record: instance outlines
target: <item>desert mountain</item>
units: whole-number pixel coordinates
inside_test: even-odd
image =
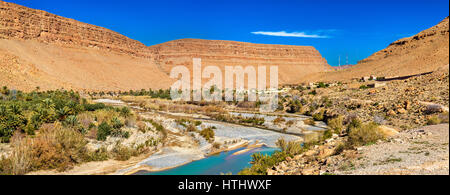
[[[387,48],[375,53],[366,59],[362,60],[356,65],[346,69],[338,71],[314,74],[304,78],[303,82],[308,82],[312,80],[323,80],[328,81],[343,80],[373,75],[381,77],[386,77],[405,76],[423,73],[433,71],[443,66],[449,66],[449,16],[438,24],[411,37],[401,39],[390,44]]]
[[[182,39],[148,47],[141,43],[110,30],[59,16],[43,11],[32,9],[15,4],[0,1],[0,83],[16,89],[31,90],[38,86],[42,89],[54,89],[61,88],[83,90],[120,90],[158,88],[169,88],[174,80],[169,78],[171,68],[178,65],[185,65],[192,70],[192,57],[202,57],[202,66],[215,65],[220,67],[238,65],[242,66],[279,65],[279,76],[280,84],[294,82],[297,78],[313,73],[333,70],[315,48],[308,46],[289,46],[256,44],[228,41],[219,41],[192,39]]]

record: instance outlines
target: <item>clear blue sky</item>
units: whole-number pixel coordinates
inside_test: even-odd
[[[297,45],[308,45],[316,47],[328,61],[330,65],[338,65],[338,55],[342,56],[342,63],[345,64],[345,56],[349,55],[349,63],[353,64],[386,47],[392,42],[404,37],[411,36],[436,24],[449,15],[449,0],[376,0],[342,1],[334,0],[330,1],[320,0],[291,1],[285,0],[197,0],[162,0],[158,1],[130,0],[32,0],[5,0],[32,8],[44,10],[55,14],[111,29],[129,37],[140,41],[147,45],[153,45],[176,39],[189,38],[195,38],[215,40],[230,40],[257,43]]]

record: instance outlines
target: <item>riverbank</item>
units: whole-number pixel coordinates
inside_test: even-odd
[[[133,166],[128,168],[116,171],[115,174],[120,175],[133,175],[139,172],[158,172],[168,170],[175,168],[180,167],[193,162],[207,158],[211,156],[226,152],[243,148],[245,148],[250,143],[244,140],[229,147],[216,151],[212,153],[202,153],[201,150],[188,150],[184,149],[174,150],[168,150],[162,151],[142,160]]]
[[[260,153],[263,155],[272,155],[274,152],[280,150],[276,148],[260,147],[258,148],[254,148],[249,151],[243,153],[238,155],[232,155],[238,152],[243,150],[241,149],[234,150],[214,155],[208,157],[182,166],[167,170],[163,171],[155,172],[148,172],[142,171],[135,174],[142,175],[236,175],[242,170],[251,166],[252,155],[255,153]]]
[[[167,148],[159,153],[153,155],[132,167],[123,170],[119,170],[116,174],[134,174],[140,171],[157,172],[172,169],[178,167],[222,153],[239,149],[245,150],[239,154],[241,154],[259,147],[265,146],[273,148],[276,147],[276,141],[281,138],[292,141],[298,141],[303,139],[297,136],[287,135],[266,130],[250,127],[241,126],[233,124],[225,124],[221,122],[214,122],[211,121],[202,123],[206,127],[214,126],[215,127],[214,131],[216,136],[216,141],[226,142],[223,140],[240,140],[234,144],[232,144],[225,148],[210,152],[211,145],[207,144],[202,147],[195,149],[171,148]]]

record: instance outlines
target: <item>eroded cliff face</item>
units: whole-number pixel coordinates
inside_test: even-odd
[[[279,82],[283,84],[291,83],[297,78],[315,72],[331,71],[331,67],[327,62],[315,48],[310,46],[296,46],[278,45],[256,44],[231,41],[205,40],[195,39],[183,39],[169,42],[149,47],[156,56],[156,63],[161,67],[164,72],[168,73],[174,66],[184,65],[192,69],[192,58],[201,58],[203,67],[210,66],[216,66],[223,70],[225,66],[254,66],[256,70],[258,66],[265,66],[268,70],[270,66],[278,66],[279,76]]]
[[[33,9],[10,3],[0,1],[0,53],[5,54],[0,58],[1,72],[0,82],[21,89],[34,89],[37,85],[42,89],[69,88],[93,90],[123,90],[149,88],[169,88],[174,80],[169,78],[169,73],[174,66],[185,65],[192,71],[192,58],[201,58],[203,67],[214,65],[219,67],[223,71],[225,66],[279,66],[279,84],[293,83],[300,77],[313,73],[333,70],[326,61],[314,47],[304,46],[268,45],[228,41],[219,41],[192,39],[182,39],[148,47],[139,42],[107,29],[51,14],[47,12]],[[17,67],[23,70],[34,70],[32,71],[16,71]]]
[[[197,57],[200,58],[206,62],[216,63],[218,65],[279,65],[296,65],[300,66],[305,65],[311,65],[322,66],[319,68],[329,68],[327,62],[315,48],[310,46],[296,46],[278,45],[258,44],[230,41],[204,40],[195,39],[181,39],[149,47],[151,48],[153,54],[157,54],[157,60],[160,64],[171,66],[169,65],[187,63],[180,59]]]
[[[146,52],[146,46],[139,42],[128,38],[111,30],[55,15],[44,11],[32,9],[15,4],[0,1],[0,38],[24,40],[37,40],[44,43],[49,43],[61,45],[72,45],[85,47],[102,49],[139,56],[147,56]]]

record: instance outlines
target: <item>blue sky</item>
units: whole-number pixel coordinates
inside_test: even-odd
[[[338,57],[341,56],[341,63],[345,65],[345,59],[347,55],[351,65],[386,47],[392,42],[404,37],[411,36],[436,24],[449,15],[449,0],[377,0],[341,1],[309,0],[305,1],[271,0],[196,0],[163,0],[159,1],[129,0],[125,1],[105,0],[5,0],[32,8],[44,10],[55,14],[111,29],[129,37],[140,41],[147,45],[153,45],[176,39],[189,38],[195,38],[215,40],[228,40],[270,44],[303,45],[314,46],[328,61],[330,65],[338,65]]]

